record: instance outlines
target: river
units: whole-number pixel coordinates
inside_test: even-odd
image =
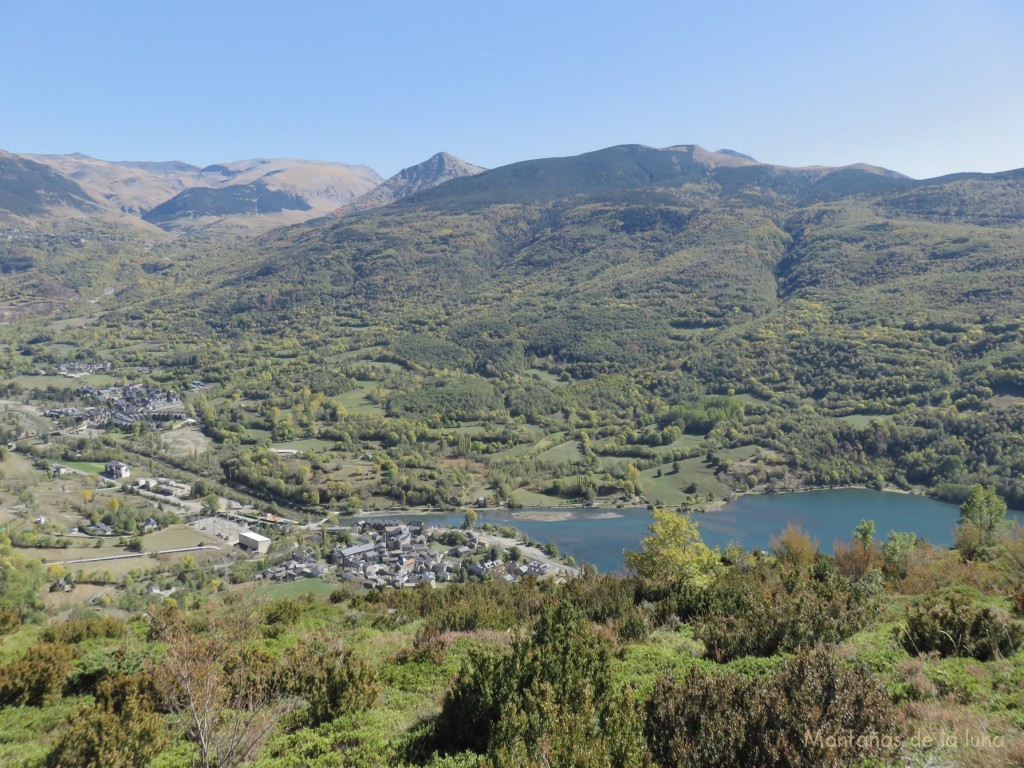
[[[831,551],[834,540],[848,541],[860,519],[874,520],[877,538],[884,539],[890,530],[910,531],[938,546],[952,546],[959,511],[957,506],[921,496],[856,489],[843,489],[793,493],[743,496],[719,510],[694,516],[704,541],[710,545],[723,547],[734,541],[746,549],[769,548],[771,537],[782,531],[788,523],[793,523],[818,540],[823,551]],[[560,551],[574,556],[577,561],[594,564],[603,572],[621,572],[624,568],[623,549],[637,549],[651,521],[648,509],[595,508],[591,509],[525,508],[517,511],[487,510],[478,512],[478,523],[488,522],[515,527],[537,542],[557,542]],[[414,520],[435,524],[460,524],[461,514],[436,513],[411,517],[396,514],[395,519]],[[1011,517],[1024,525],[1024,514],[1011,512]]]

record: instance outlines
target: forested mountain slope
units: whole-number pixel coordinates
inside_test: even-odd
[[[290,349],[288,369],[274,369],[275,386],[350,387],[359,360],[386,361],[405,372],[390,374],[378,397],[390,416],[436,418],[449,423],[486,413],[500,421],[520,413],[530,424],[557,417],[592,435],[612,435],[626,426],[643,431],[625,440],[659,440],[644,430],[671,422],[666,410],[704,394],[743,395],[764,406],[749,406],[740,430],[717,436],[725,443],[770,445],[785,464],[814,483],[884,480],[936,484],[993,481],[1016,503],[1024,497],[1015,469],[1019,450],[1009,447],[996,458],[986,447],[1011,440],[1019,409],[998,410],[1024,391],[1022,175],[1016,172],[916,181],[873,167],[787,169],[690,147],[662,150],[626,145],[572,158],[530,161],[458,179],[357,217],[322,220],[268,233],[253,250],[166,271],[175,289],[109,318],[148,337],[218,339],[235,346],[230,362],[205,367],[204,378],[220,377],[251,393],[268,360],[239,349]],[[455,405],[444,392],[464,375],[482,376],[472,405]],[[874,415],[905,424],[879,443],[865,424]],[[523,381],[539,370],[577,382],[569,389]],[[592,412],[590,429],[575,421],[582,410]],[[762,467],[751,475],[759,486],[771,474]]]

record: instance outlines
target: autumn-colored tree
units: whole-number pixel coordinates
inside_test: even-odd
[[[784,530],[777,536],[772,536],[770,542],[772,551],[780,563],[798,568],[805,568],[813,564],[817,556],[819,547],[817,539],[813,539],[798,526],[789,523]]]
[[[699,587],[709,584],[720,561],[719,555],[702,541],[696,524],[689,515],[683,515],[661,507],[652,510],[653,523],[649,527],[650,534],[640,542],[641,552],[625,552],[626,567],[640,578],[661,587],[684,585]]]
[[[1007,527],[1007,505],[1003,499],[998,496],[994,488],[976,485],[967,500],[961,505],[959,524],[956,539],[957,547],[965,558],[985,557]]]
[[[848,544],[841,542],[834,542],[834,558],[837,572],[855,581],[864,577],[876,567],[881,561],[881,553],[873,537],[875,526],[872,521],[861,520],[855,530],[853,540]]]

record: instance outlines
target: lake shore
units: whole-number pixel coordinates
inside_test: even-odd
[[[934,498],[927,493],[898,488],[894,486],[888,486],[878,489],[862,484],[850,484],[838,486],[810,487],[777,491],[749,491],[737,492],[733,500],[718,499],[700,508],[703,513],[712,513],[723,509],[740,498],[751,496],[780,496],[838,490],[869,490],[878,492],[917,496],[928,498]]]
[[[580,503],[567,503],[555,505],[533,504],[526,508],[532,511],[522,513],[504,506],[483,507],[467,506],[453,509],[420,507],[404,509],[359,510],[358,517],[419,516],[435,514],[458,514],[470,509],[480,512],[503,511],[524,519],[551,522],[570,519],[580,511],[589,510],[594,511],[593,519],[599,519],[603,516],[619,516],[617,510],[632,510],[650,508],[650,503],[620,503],[608,508]],[[921,496],[927,498],[935,498],[923,490],[910,490],[889,486],[879,489],[862,484],[849,484],[838,486],[807,487],[774,491],[759,490],[736,492],[733,499],[718,499],[700,505],[692,511],[699,513],[713,513],[721,510],[740,498],[751,496],[779,496],[837,490],[871,490],[886,493]]]

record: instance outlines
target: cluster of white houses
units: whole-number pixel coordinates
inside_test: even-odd
[[[466,560],[484,547],[480,538],[474,531],[460,531],[466,542],[444,549],[429,546],[453,529],[425,528],[419,523],[405,524],[382,521],[369,523],[359,522],[352,529],[358,541],[351,546],[334,548],[331,559],[338,567],[338,577],[344,581],[361,584],[364,588],[411,587],[425,582],[433,586],[438,583],[456,579],[464,567],[469,574],[482,578],[487,576],[513,581],[524,576],[543,577],[552,571],[551,565],[536,562],[518,563],[499,560],[480,562]]]
[[[277,581],[294,581],[299,579],[318,578],[328,575],[328,566],[318,560],[315,554],[310,550],[305,550],[300,552],[296,552],[284,563],[269,568],[257,575],[256,580]]]
[[[43,415],[57,419],[68,419],[100,425],[104,423],[123,428],[130,428],[138,421],[156,422],[183,419],[186,415],[182,399],[173,391],[133,384],[121,387],[98,388],[89,386],[82,387],[76,392],[80,397],[101,404],[93,407],[66,407],[47,410]]]

